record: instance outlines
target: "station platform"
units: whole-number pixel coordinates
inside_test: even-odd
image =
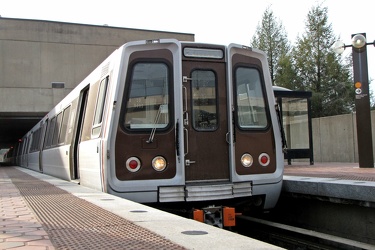
[[[9,166],[11,167],[0,167],[0,212],[1,216],[0,229],[0,249],[123,249],[262,249],[279,249],[281,248],[228,231],[168,213],[140,204],[108,194],[83,187],[75,183],[62,180],[23,168]]]
[[[283,183],[283,192],[290,193],[324,197],[328,197],[337,201],[357,203],[363,206],[375,206],[375,168],[359,168],[358,163],[315,163],[313,166],[306,162],[307,163],[294,163],[291,165],[285,165]]]

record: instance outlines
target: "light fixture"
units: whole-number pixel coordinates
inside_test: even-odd
[[[345,49],[345,45],[344,42],[340,41],[338,41],[334,43],[332,47],[333,51],[338,54],[342,54],[343,53]]]
[[[365,46],[366,44],[366,39],[364,35],[360,34],[355,34],[357,35],[353,36],[352,41],[352,46],[355,48],[359,49]]]

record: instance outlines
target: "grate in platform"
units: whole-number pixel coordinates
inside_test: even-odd
[[[6,172],[39,219],[54,245],[59,249],[166,249],[186,249],[157,234],[141,227],[125,219],[77,197],[48,183],[33,177],[19,170],[13,168]]]

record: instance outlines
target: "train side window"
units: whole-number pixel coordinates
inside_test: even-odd
[[[236,69],[235,76],[236,92],[237,96],[236,100],[237,112],[237,118],[238,126],[243,129],[264,129],[268,126],[266,108],[265,98],[264,93],[262,87],[261,77],[259,72],[256,68],[239,67]]]
[[[53,117],[49,123],[49,125],[47,129],[47,135],[46,139],[45,148],[47,148],[51,147],[52,143],[52,140],[55,127],[56,119],[56,117]]]
[[[194,70],[191,75],[193,80],[191,85],[192,105],[193,105],[192,112],[192,123],[195,130],[202,131],[212,131],[218,129],[216,94],[217,96],[216,85],[216,77],[214,72],[210,70]]]
[[[130,130],[153,129],[165,129],[169,124],[169,115],[170,111],[169,98],[169,73],[168,66],[164,63],[139,63],[135,64],[132,71],[132,75],[129,88],[129,93],[126,108],[124,127]]]
[[[40,128],[39,128],[31,135],[32,141],[30,151],[30,152],[34,152],[39,150],[39,149],[38,145],[39,147],[40,135]]]
[[[109,77],[106,77],[106,78],[102,80],[100,84],[96,103],[95,114],[93,123],[92,134],[93,136],[97,136],[100,134],[103,117],[105,103],[107,90],[109,79]]]
[[[34,149],[35,151],[39,151],[40,149],[40,142],[41,132],[41,128],[38,128],[34,135],[35,136],[35,140]],[[34,141],[34,138],[33,139]]]
[[[61,129],[58,141],[58,144],[62,144],[65,143],[65,139],[66,137],[68,124],[70,116],[70,107],[72,106],[69,106],[63,111],[63,115],[61,125]]]
[[[62,117],[62,112],[58,114],[56,119],[54,133],[53,132],[52,146],[53,146],[57,145],[59,133],[60,132]]]
[[[28,151],[33,152],[34,152],[34,148],[36,137],[36,132],[38,131],[33,131],[35,132],[31,132],[30,138],[31,136],[31,141],[30,150]]]

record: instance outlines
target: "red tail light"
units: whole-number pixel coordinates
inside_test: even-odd
[[[131,158],[127,159],[126,164],[126,168],[131,172],[135,172],[139,170],[141,166],[141,164],[140,160],[136,157],[129,157]]]
[[[263,153],[261,154],[260,154],[258,159],[261,166],[268,166],[270,162],[270,158],[268,154],[267,153]]]

